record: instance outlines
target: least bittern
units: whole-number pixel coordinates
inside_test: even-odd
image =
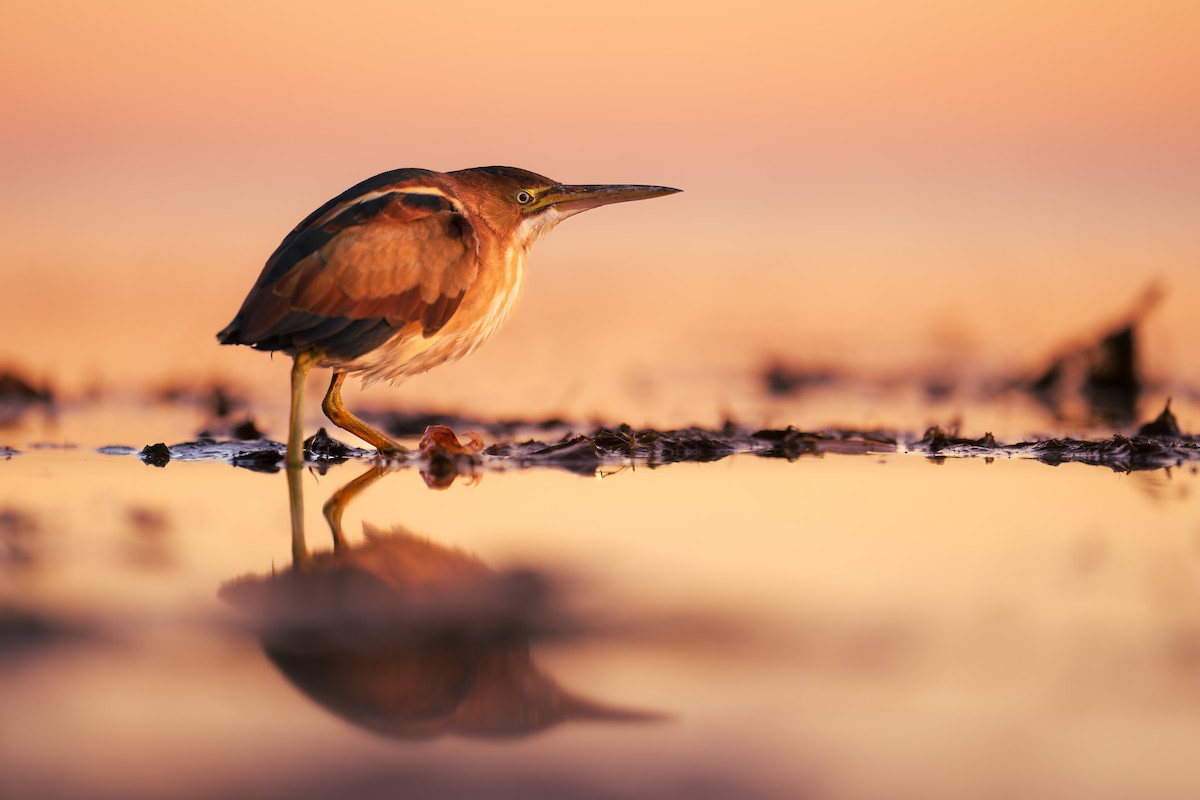
[[[346,410],[340,391],[347,374],[361,374],[366,384],[382,379],[395,382],[471,353],[495,332],[516,306],[524,281],[528,251],[534,242],[563,219],[597,206],[665,195],[679,190],[658,186],[622,185],[564,185],[528,171],[509,167],[482,167],[447,173],[402,168],[367,179],[320,206],[287,235],[269,259],[233,321],[217,335],[221,344],[244,344],[260,350],[282,351],[293,357],[287,464],[303,463],[302,397],[305,378],[314,366],[334,369],[322,408],[332,422],[373,445],[384,455],[404,451],[394,440]]]

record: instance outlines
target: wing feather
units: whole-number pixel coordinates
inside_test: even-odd
[[[357,357],[407,325],[418,323],[422,334],[429,337],[447,323],[478,276],[477,237],[454,200],[414,179],[395,185],[364,182],[357,199],[345,192],[315,212],[288,236],[272,256],[234,321],[217,336],[224,343],[295,352],[313,348],[337,357]],[[379,325],[330,324],[331,320],[374,321]]]

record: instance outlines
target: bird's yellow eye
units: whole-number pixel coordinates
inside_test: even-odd
[[[522,205],[530,203],[533,199],[533,195],[529,192],[525,190],[522,190],[517,193],[516,198],[517,202]]]

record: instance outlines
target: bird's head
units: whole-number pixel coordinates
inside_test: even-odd
[[[482,218],[495,233],[520,247],[527,248],[540,236],[562,220],[586,210],[603,205],[644,199],[675,193],[681,190],[662,186],[640,185],[574,185],[562,184],[535,173],[513,167],[494,166],[474,168],[447,173],[454,180],[456,197],[470,212]]]

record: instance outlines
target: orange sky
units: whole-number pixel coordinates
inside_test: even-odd
[[[1200,382],[1190,311],[1200,294],[1200,48],[1200,8],[1192,3],[743,3],[711,7],[688,3],[508,4],[291,3],[177,5],[148,3],[31,3],[5,9],[0,68],[7,77],[0,106],[0,230],[6,246],[0,357],[65,385],[198,374],[283,375],[282,362],[213,343],[281,236],[313,207],[365,176],[400,165],[448,169],[494,163],[519,165],[566,181],[660,183],[684,188],[682,196],[600,211],[570,222],[535,249],[527,297],[509,329],[457,373],[418,379],[434,394],[501,365],[573,375],[585,394],[604,382],[571,366],[574,354],[609,357],[612,376],[633,360],[653,372],[656,355],[694,370],[728,369],[769,352],[880,367],[935,358],[948,333],[1001,363],[1020,363],[1121,312],[1152,279],[1169,291],[1148,332],[1157,372]]]

